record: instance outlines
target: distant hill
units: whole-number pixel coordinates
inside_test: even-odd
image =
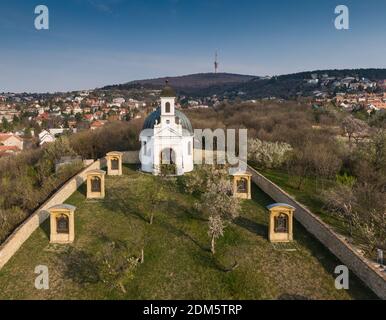
[[[386,69],[378,69],[372,68],[370,69],[343,69],[339,70],[335,69],[325,70],[318,70],[275,76],[269,79],[256,77],[246,82],[236,84],[232,86],[223,87],[213,86],[208,88],[204,88],[201,92],[194,92],[198,96],[209,96],[215,94],[219,96],[225,96],[229,98],[234,98],[238,96],[244,98],[260,98],[272,96],[283,98],[289,98],[294,97],[301,93],[301,95],[306,96],[310,94],[315,90],[322,89],[318,86],[310,86],[303,80],[307,79],[311,79],[311,75],[316,74],[320,77],[326,73],[330,77],[340,78],[349,77],[366,78],[373,81],[386,79]]]
[[[386,69],[368,68],[370,69],[342,69],[318,70],[275,76],[271,78],[264,78],[256,76],[225,73],[203,73],[172,77],[165,77],[153,79],[131,81],[127,83],[118,85],[106,86],[101,90],[125,90],[145,88],[150,89],[159,89],[163,87],[167,79],[170,85],[176,90],[179,95],[187,95],[195,97],[202,97],[215,95],[233,98],[239,96],[246,98],[259,98],[271,96],[286,98],[295,97],[300,91],[304,96],[318,88],[311,86],[307,86],[304,79],[311,79],[311,74],[317,74],[320,76],[327,73],[329,77],[343,78],[348,76],[361,78],[365,78],[376,81],[386,79]]]
[[[154,89],[160,89],[165,85],[165,81],[168,80],[170,85],[180,94],[186,93],[187,94],[194,94],[198,91],[214,87],[218,87],[218,89],[230,87],[247,82],[258,77],[249,75],[245,75],[226,73],[200,73],[174,77],[165,77],[153,79],[139,80],[132,81],[124,84],[107,86],[102,88],[104,90],[115,89],[122,90],[142,87]]]
[[[367,78],[371,80],[381,80],[386,79],[386,69],[376,68],[369,68],[365,69],[338,69],[318,70],[303,72],[296,73],[278,76],[278,78],[285,79],[298,79],[311,78],[311,74],[319,74],[317,75],[327,74],[331,77],[344,77],[349,76],[363,78]]]

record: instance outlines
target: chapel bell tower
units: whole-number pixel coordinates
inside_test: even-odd
[[[166,81],[166,84],[161,93],[161,122],[162,124],[171,125],[175,124],[175,99],[176,95],[173,89],[168,85],[168,81]]]

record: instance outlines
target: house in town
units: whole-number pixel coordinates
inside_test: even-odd
[[[20,137],[12,133],[0,133],[0,146],[9,147],[15,147],[19,150],[23,150],[24,148],[24,140]]]
[[[41,146],[45,144],[46,143],[50,143],[55,141],[56,140],[55,135],[46,130],[43,130],[43,131],[39,133],[39,145]]]

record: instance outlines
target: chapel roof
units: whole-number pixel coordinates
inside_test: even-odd
[[[103,175],[106,174],[106,171],[97,169],[93,169],[95,170],[91,170],[86,173],[89,175],[95,174],[99,174]]]
[[[288,204],[284,203],[274,203],[272,204],[271,204],[265,207],[269,210],[275,207],[284,207],[289,209],[293,209],[293,210],[296,208]]]
[[[75,211],[76,209],[76,207],[72,205],[68,204],[59,204],[55,205],[48,209],[51,211],[52,210],[64,210]]]
[[[154,125],[157,123],[160,123],[161,112],[161,108],[159,107],[154,111],[145,119],[144,124],[142,129],[154,129]],[[187,130],[190,134],[193,134],[193,129],[190,121],[184,113],[177,109],[175,109],[175,117],[179,119],[179,123],[181,124],[183,129]]]

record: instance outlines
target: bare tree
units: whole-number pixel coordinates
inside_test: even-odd
[[[109,242],[102,250],[98,259],[101,280],[111,288],[120,288],[123,294],[127,292],[125,286],[132,278],[133,280],[135,270],[139,263],[139,259],[135,257],[129,255],[128,250],[125,244],[116,242]]]
[[[153,224],[154,216],[156,211],[164,201],[163,186],[161,185],[156,187],[155,188],[153,183],[150,183],[148,187],[144,188],[145,194],[145,198],[146,196],[150,205],[150,210],[149,224]],[[163,180],[160,181],[163,183]]]
[[[347,136],[348,136],[350,146],[352,143],[352,139],[355,139],[356,141],[357,142],[365,136],[367,135],[368,130],[368,126],[365,122],[350,115],[343,119],[342,124],[342,128]]]
[[[327,209],[343,218],[349,227],[349,232],[350,236],[356,239],[365,249],[369,254],[373,253],[376,248],[386,248],[386,239],[385,235],[386,229],[386,207],[385,194],[376,190],[370,186],[365,184],[356,184],[348,185],[338,184],[336,187],[329,190],[324,193]]]
[[[367,213],[367,217],[365,218],[361,215],[357,213],[354,214],[354,218],[353,220],[356,232],[357,232],[362,244],[364,244],[367,252],[371,254],[377,248],[385,250],[386,248],[385,230],[386,224],[386,213],[380,212],[375,211],[377,210],[371,210]]]
[[[311,175],[312,170],[312,166],[311,153],[306,149],[298,150],[292,154],[292,156],[288,162],[288,172],[292,175],[297,176],[298,182],[296,188],[300,190],[306,178]]]
[[[347,185],[338,184],[336,188],[331,189],[324,192],[324,196],[326,203],[327,209],[341,217],[342,217],[349,226],[349,233],[351,237],[353,235],[354,221],[356,213],[355,209],[357,205],[357,200],[356,196],[354,192],[353,186]]]

